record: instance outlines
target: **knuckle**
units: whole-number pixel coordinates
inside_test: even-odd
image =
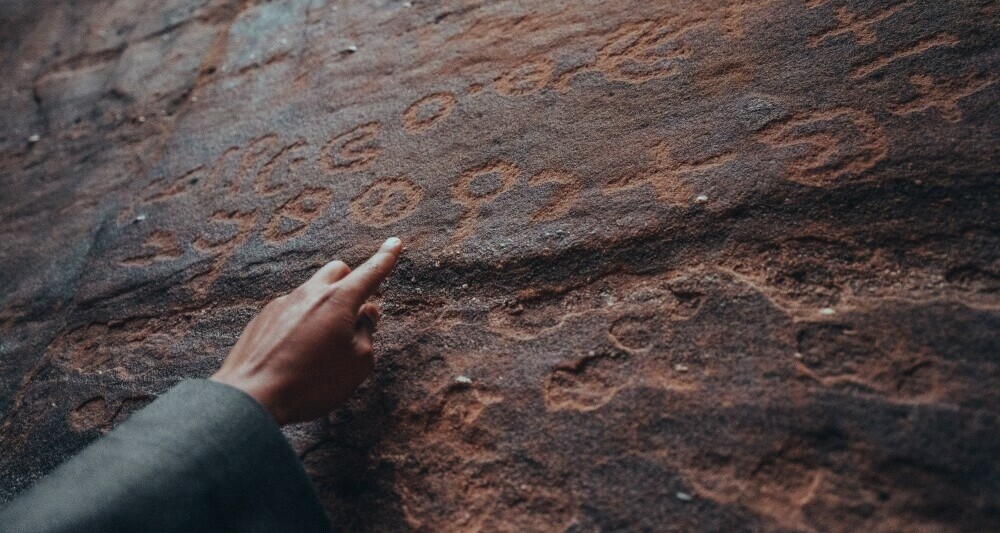
[[[346,305],[347,299],[347,295],[344,287],[337,284],[333,284],[323,288],[321,298],[324,303],[331,306],[338,307]]]
[[[323,298],[334,301],[341,299],[343,295],[343,287],[337,284],[333,284],[328,286],[323,289]]]
[[[328,264],[327,269],[328,272],[334,275],[343,275],[349,272],[350,270],[347,264],[340,260],[336,260]]]

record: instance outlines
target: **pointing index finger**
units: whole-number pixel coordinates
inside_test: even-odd
[[[364,263],[345,276],[339,283],[350,296],[354,303],[354,307],[359,307],[364,301],[375,293],[380,285],[389,275],[397,262],[402,246],[401,241],[394,236],[385,241],[376,253]]]

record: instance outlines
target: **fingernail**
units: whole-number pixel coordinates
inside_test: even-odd
[[[383,243],[383,248],[394,248],[400,245],[401,242],[399,238],[395,237],[390,237]]]

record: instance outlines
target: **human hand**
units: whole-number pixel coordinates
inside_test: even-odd
[[[377,305],[365,302],[388,276],[397,262],[402,246],[399,239],[390,237],[370,259],[353,271],[342,261],[334,261],[325,265],[303,284],[288,294],[271,301],[247,326],[221,367],[210,379],[241,389],[259,402],[280,425],[309,420],[325,415],[345,401],[374,369],[372,334],[381,314]]]

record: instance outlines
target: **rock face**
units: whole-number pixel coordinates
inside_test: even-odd
[[[989,0],[747,0],[579,2],[105,0],[83,3],[12,0],[2,3],[0,162],[0,502],[8,499],[181,379],[211,374],[256,310],[335,257],[356,264],[390,234],[404,238],[406,256],[385,288],[377,374],[348,405],[323,420],[286,429],[339,528],[351,530],[997,531],[1000,522],[1000,4]]]

